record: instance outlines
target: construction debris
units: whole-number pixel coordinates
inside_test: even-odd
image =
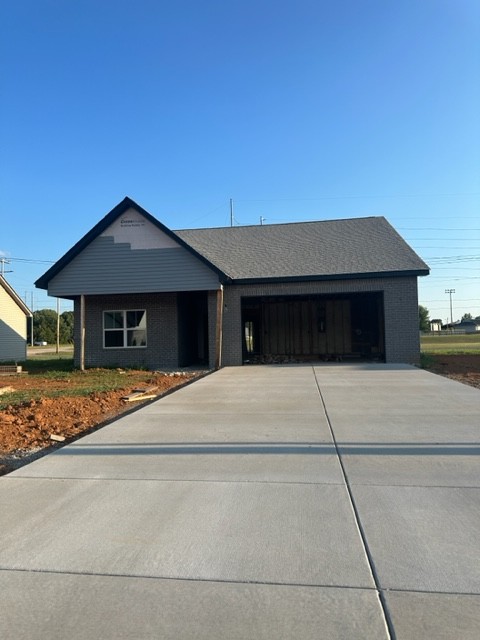
[[[50,440],[58,442],[62,442],[65,441],[66,438],[64,436],[53,434],[50,435]]]
[[[77,395],[78,391],[84,391],[85,383],[84,379],[92,376],[94,380],[104,374],[94,370],[83,372],[74,370],[65,377],[53,377],[47,374],[30,376],[26,374],[3,380],[0,377],[0,386],[6,383],[15,388],[15,394],[0,396],[0,483],[2,474],[9,472],[32,459],[32,455],[36,455],[50,448],[56,449],[91,431],[91,429],[109,422],[127,411],[140,406],[142,402],[126,402],[120,399],[135,389],[141,389],[143,393],[149,387],[156,385],[155,400],[167,392],[179,387],[188,380],[198,378],[199,371],[191,371],[189,377],[169,377],[165,375],[156,375],[149,371],[128,370],[121,376],[123,388],[89,393],[85,395]],[[51,439],[50,434],[66,437],[63,443]],[[111,371],[105,371],[105,377],[110,377]],[[24,401],[25,396],[31,400]]]
[[[12,375],[21,374],[22,372],[22,366],[18,365],[0,365],[0,375]]]
[[[16,390],[13,387],[9,386],[3,386],[5,387],[0,387],[0,395],[2,395],[13,392]]]
[[[135,389],[129,394],[120,398],[124,401],[128,402],[144,400],[156,398],[157,394],[153,394],[151,393],[159,388],[157,386],[153,386],[145,389]]]

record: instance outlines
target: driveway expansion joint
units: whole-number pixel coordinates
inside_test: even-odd
[[[347,474],[343,462],[340,449],[336,439],[317,375],[315,368],[312,367],[313,374],[315,379],[319,396],[330,432],[344,481],[344,485],[346,489],[363,548],[369,567],[371,575],[375,585],[382,611],[386,628],[390,639],[394,640],[396,636],[391,618],[381,589],[379,577],[376,570],[372,556],[367,543],[366,536],[361,523],[359,514],[350,486]]]
[[[319,583],[286,582],[253,580],[239,580],[216,578],[202,578],[196,577],[152,575],[97,572],[79,571],[68,571],[41,569],[32,569],[9,567],[0,567],[0,572],[41,574],[54,575],[63,575],[131,579],[137,579],[202,583],[267,586],[286,587],[284,588],[297,587],[309,589],[345,589],[357,591],[373,592],[377,592],[376,588],[363,585],[327,584]]]

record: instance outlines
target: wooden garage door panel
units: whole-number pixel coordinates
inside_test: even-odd
[[[262,306],[263,340],[263,350],[265,354],[303,356],[325,354],[336,354],[341,355],[351,352],[351,314],[350,301],[340,299],[321,302],[313,300],[279,301],[265,301]]]

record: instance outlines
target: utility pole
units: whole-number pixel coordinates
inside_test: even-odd
[[[233,200],[234,199],[230,198],[230,226],[233,227],[234,225],[234,219],[233,204]]]
[[[260,225],[262,226],[264,221],[267,219],[262,216],[260,216]]]
[[[455,289],[445,289],[445,293],[448,294],[449,294],[450,302],[450,315],[451,331],[453,334],[453,320],[452,301],[452,294],[455,294]]]
[[[31,310],[32,314],[31,321],[31,345],[33,348],[34,342],[34,295],[32,291],[31,294]]]
[[[10,261],[3,257],[1,257],[0,260],[0,266],[1,274],[3,277],[5,273],[11,273],[14,271],[10,270],[5,271],[5,265],[9,265],[10,263]]]
[[[60,300],[57,296],[56,307],[57,314],[56,331],[56,352],[57,356],[59,354],[60,334]]]

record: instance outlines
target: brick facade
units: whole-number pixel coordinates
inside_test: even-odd
[[[391,363],[398,362],[418,364],[420,357],[420,347],[418,323],[418,297],[416,277],[392,277],[384,278],[320,281],[316,282],[252,285],[237,285],[225,287],[224,302],[222,365],[227,366],[242,364],[241,297],[289,295],[306,295],[317,294],[322,295],[352,293],[382,292],[384,297],[385,343],[385,353],[386,361]]]
[[[178,342],[177,293],[160,293],[158,294],[139,294],[100,296],[85,296],[85,367],[110,366],[135,367],[150,369],[174,368],[178,367]],[[103,345],[103,311],[114,310],[132,310],[135,309],[145,309],[147,313],[147,348],[105,349]],[[75,321],[75,365],[80,366],[80,302],[77,298],[74,305]]]
[[[151,369],[174,368],[179,367],[177,293],[172,293],[101,296],[86,296],[86,319],[85,366],[90,367],[103,366],[141,367]],[[241,365],[243,361],[241,303],[243,297],[291,295],[326,295],[377,292],[383,293],[384,307],[385,361],[392,363],[398,362],[418,364],[420,356],[417,281],[417,277],[381,278],[321,281],[317,282],[224,286],[222,366],[232,366]],[[138,349],[104,349],[103,344],[103,310],[145,309],[147,313],[147,347]],[[217,291],[209,291],[208,296],[208,325],[209,365],[212,369],[215,364],[215,348]],[[78,299],[75,303],[75,365],[80,365],[80,304]]]

